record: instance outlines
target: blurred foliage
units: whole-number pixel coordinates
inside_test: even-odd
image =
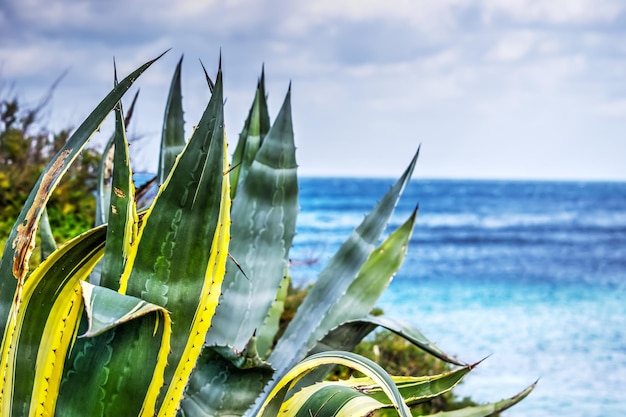
[[[432,375],[441,374],[452,370],[451,365],[421,350],[402,337],[386,330],[382,330],[373,333],[356,346],[354,352],[376,362],[392,375]],[[461,398],[451,391],[435,398],[428,402],[411,407],[412,414],[416,416],[433,414],[442,411],[450,411],[478,404],[469,397]],[[295,287],[290,283],[288,294],[285,300],[285,307],[280,322],[280,328],[277,338],[281,335],[284,329],[291,320],[307,293],[308,289]],[[330,376],[329,379],[335,380],[361,376],[350,368],[338,366]],[[398,414],[393,410],[378,412],[377,416],[395,416]],[[373,308],[371,315],[380,315],[384,312],[379,308]],[[494,417],[501,414],[493,414]]]
[[[49,101],[51,93],[37,105],[28,105],[0,87],[0,250],[4,247],[5,241],[32,187],[49,161],[66,142],[71,132],[70,128],[52,131],[42,125],[42,113]],[[61,243],[93,226],[94,221],[96,177],[100,154],[92,148],[85,150],[73,165],[56,190],[48,206],[49,219],[55,239]]]

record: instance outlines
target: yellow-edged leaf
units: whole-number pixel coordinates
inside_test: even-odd
[[[319,366],[330,365],[343,365],[356,370],[362,373],[373,380],[380,387],[390,400],[394,407],[402,417],[410,417],[410,411],[404,402],[400,393],[390,377],[380,366],[368,359],[351,352],[335,351],[327,351],[310,356],[299,363],[286,373],[284,377],[275,383],[260,409],[258,415],[261,416],[271,416],[280,408],[279,403],[282,403],[283,399],[289,390],[306,374]]]
[[[201,352],[205,336],[211,324],[211,320],[215,312],[219,299],[221,287],[224,277],[230,237],[230,212],[231,202],[230,197],[229,176],[225,173],[222,181],[221,198],[217,234],[212,243],[211,248],[209,262],[198,308],[189,332],[190,336],[188,340],[182,356],[174,374],[173,381],[188,381],[191,373]],[[158,416],[174,416],[182,398],[186,384],[170,384],[165,395],[165,400],[159,412]],[[223,166],[228,166],[228,158],[227,149],[224,145]],[[227,142],[224,136],[224,144]]]
[[[0,394],[0,410],[3,416],[10,416],[13,408],[28,408],[29,404],[38,404],[43,403],[46,410],[52,409],[66,354],[75,334],[81,309],[81,303],[76,301],[80,296],[79,281],[87,278],[90,272],[102,256],[104,243],[105,228],[96,228],[74,239],[56,251],[35,269],[24,285],[19,302],[14,303],[11,313],[11,325],[13,330],[4,334],[2,345],[2,367],[0,371],[2,386]],[[15,373],[18,366],[20,373]]]

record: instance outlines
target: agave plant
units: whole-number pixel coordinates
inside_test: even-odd
[[[296,226],[298,188],[289,91],[274,123],[270,124],[262,74],[259,80],[255,98],[229,165],[224,132],[222,71],[217,72],[209,103],[188,142],[184,141],[179,63],[170,88],[163,129],[158,193],[147,209],[137,211],[121,99],[153,59],[117,83],[52,160],[35,185],[9,237],[0,264],[0,323],[2,334],[0,380],[0,409],[2,415],[119,416],[347,415],[369,415],[378,410],[393,410],[403,416],[410,416],[409,406],[435,397],[454,388],[473,367],[443,352],[415,329],[385,317],[367,315],[402,263],[416,218],[417,208],[405,223],[379,243],[392,212],[413,171],[418,156],[330,260],[282,337],[275,337],[289,278],[289,253]],[[110,187],[102,186],[99,200],[104,224],[89,230],[58,248],[30,273],[27,267],[46,202],[66,170],[111,110],[116,114]],[[437,357],[457,366],[453,371],[433,376],[390,376],[378,365],[349,351],[378,326],[389,329]],[[514,397],[499,402],[443,414],[447,416],[484,416],[516,404],[532,390],[532,386]],[[333,365],[345,365],[360,371],[364,377],[332,382],[323,379]]]

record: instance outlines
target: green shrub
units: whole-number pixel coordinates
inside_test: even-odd
[[[41,126],[41,114],[45,107],[46,101],[37,106],[29,106],[10,96],[6,90],[0,88],[0,237],[0,251],[4,246],[4,239],[9,233],[32,187],[48,162],[61,148],[69,138],[70,129],[64,129],[57,132],[52,132]],[[94,221],[96,180],[97,168],[100,158],[99,152],[89,148],[80,154],[56,190],[47,207],[54,236],[58,241],[66,241],[92,226]]]

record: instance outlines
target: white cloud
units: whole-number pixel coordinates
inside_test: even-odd
[[[499,39],[494,47],[488,54],[488,59],[508,62],[517,61],[524,58],[533,51],[538,40],[538,34],[535,32],[527,30],[523,31],[516,31],[505,34]]]
[[[334,20],[353,22],[376,21],[384,21],[412,27],[415,33],[425,36],[439,37],[450,31],[458,29],[458,24],[455,11],[465,3],[460,0],[423,0],[419,1],[407,0],[395,0],[391,1],[375,0],[344,0],[339,2],[334,0],[317,0],[299,3],[303,6],[288,24],[291,29],[301,33],[312,27]]]
[[[526,23],[567,24],[583,24],[611,22],[624,12],[626,4],[619,0],[505,0],[483,0],[483,17],[488,23],[503,17],[511,19],[517,22]]]
[[[592,108],[593,112],[601,116],[605,116],[610,118],[626,120],[626,98],[613,100],[603,101],[596,107]]]
[[[292,80],[297,141],[307,155],[300,158],[304,172],[342,168],[346,172],[370,169],[346,162],[345,154],[353,152],[355,161],[365,158],[385,158],[377,168],[381,176],[397,159],[393,151],[410,154],[421,140],[438,161],[425,167],[456,176],[484,171],[483,176],[505,175],[509,148],[518,151],[551,139],[540,134],[584,140],[566,117],[578,116],[590,132],[610,116],[615,126],[626,126],[617,119],[624,114],[626,65],[623,31],[614,23],[626,7],[626,3],[607,0],[521,0],[464,2],[460,0],[314,0],[296,3],[287,0],[183,1],[156,0],[149,5],[136,0],[86,1],[5,0],[0,5],[0,63],[3,75],[20,88],[43,89],[66,68],[72,68],[55,97],[55,106],[70,115],[61,118],[76,123],[109,90],[113,55],[121,76],[171,46],[175,49],[142,77],[137,127],[139,133],[158,137],[167,86],[177,59],[184,51],[183,86],[187,123],[196,122],[206,97],[206,87],[196,59],[202,58],[210,72],[215,67],[220,46],[224,51],[228,137],[235,138],[249,106],[261,63],[265,61],[271,111],[278,109],[288,82]],[[470,168],[462,163],[463,152],[477,143],[487,149],[491,143],[503,152],[498,167],[484,159]],[[541,123],[524,128],[521,117],[539,117]],[[606,144],[623,135],[623,130],[607,130]],[[443,159],[455,148],[461,157],[451,164]],[[510,136],[515,145],[502,145],[502,136]],[[553,147],[542,146],[548,153],[562,145],[556,142]],[[525,139],[522,131],[533,135]]]
[[[426,0],[418,2],[410,0],[395,0],[391,2],[376,0],[345,0],[341,2],[337,2],[332,0],[318,0],[307,3],[306,9],[314,14],[318,20],[325,20],[329,18],[340,18],[351,20],[388,19],[416,21],[426,20],[428,18],[448,16],[450,13],[450,6],[460,2],[456,1],[444,0]]]

